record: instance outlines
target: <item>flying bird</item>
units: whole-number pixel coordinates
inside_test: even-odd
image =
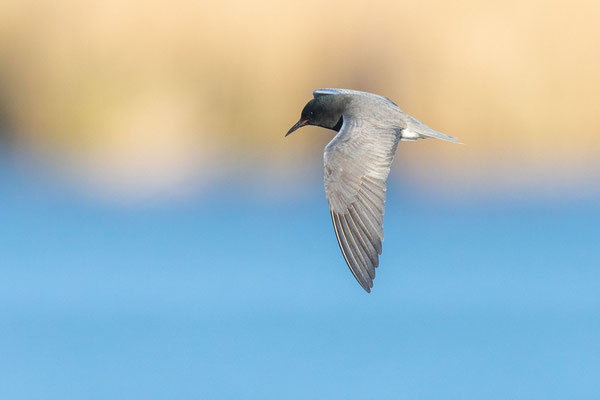
[[[457,143],[457,138],[438,132],[405,113],[390,99],[375,94],[346,89],[329,89],[314,90],[312,99],[305,105],[299,121],[287,132],[285,136],[306,125],[314,125],[338,132],[324,149],[324,184],[334,228],[340,249],[350,270],[363,289],[370,293],[382,250],[383,232],[383,220],[386,186],[386,182],[394,155],[399,141],[412,141],[424,138],[433,138]]]

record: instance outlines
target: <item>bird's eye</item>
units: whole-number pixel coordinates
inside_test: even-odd
[[[313,116],[314,114],[314,113],[312,110],[310,113],[310,116]]]

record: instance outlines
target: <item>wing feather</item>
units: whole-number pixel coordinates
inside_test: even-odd
[[[383,217],[385,206],[386,182],[399,138],[399,132],[392,129],[384,129],[344,116],[344,122],[341,129],[325,150],[324,162],[325,172],[325,187],[331,210],[333,225],[340,248],[348,266],[358,282],[368,293],[372,287],[375,271],[379,264],[379,256],[382,250],[381,243],[383,239]],[[315,95],[335,94],[328,90],[320,90]]]
[[[357,205],[356,203],[349,207],[349,211],[354,218],[362,227],[367,236],[368,241],[375,250],[377,255],[381,254],[381,242],[379,234],[376,227],[374,225],[370,220],[368,220],[364,214],[361,216],[357,210]]]
[[[367,256],[365,251],[356,239],[355,234],[348,223],[346,215],[338,215],[344,233],[352,253],[355,255],[356,267],[360,272],[360,273],[365,279],[365,281],[370,282],[374,277],[374,271]]]
[[[368,234],[364,231],[363,227],[356,222],[352,214],[352,209],[349,209],[349,213],[345,215],[349,225],[354,233],[355,237],[359,243],[366,257],[368,257],[370,263],[373,267],[373,279],[374,277],[374,269],[378,264],[378,254],[372,244],[368,239]]]
[[[356,256],[350,246],[350,243],[341,222],[339,214],[334,214],[332,211],[332,218],[339,246],[346,261],[352,273],[361,286],[369,293],[372,284],[367,272],[362,267],[359,263]]]

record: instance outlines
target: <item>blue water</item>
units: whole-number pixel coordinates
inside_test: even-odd
[[[119,206],[100,203],[65,189],[50,188],[22,174],[4,171],[0,176],[0,392],[3,399],[130,399],[134,398],[279,399],[413,399],[600,399],[600,205],[593,200],[505,199],[471,199],[449,202],[426,195],[408,195],[400,182],[391,184],[385,221],[386,239],[373,293],[366,295],[346,268],[338,248],[319,180],[314,191],[295,197],[268,198],[242,184],[229,184],[185,201]]]

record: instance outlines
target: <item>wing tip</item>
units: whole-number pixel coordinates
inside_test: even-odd
[[[371,280],[370,285],[362,285],[361,283],[361,287],[369,294],[371,293],[371,289],[373,286],[373,280],[372,282]]]
[[[337,241],[345,261],[355,279],[358,283],[367,293],[371,293],[371,288],[373,287],[373,283],[374,277],[372,279],[367,270],[366,277],[364,273],[358,273],[354,270],[344,247],[345,247],[342,243],[342,238],[339,232],[341,230],[343,235],[344,233],[343,228],[340,221],[339,226],[336,222],[336,215],[340,219],[338,214],[334,212],[334,210],[330,208],[330,212],[336,236]],[[374,269],[378,267],[375,265]]]
[[[339,94],[339,90],[334,88],[320,88],[313,91],[313,97],[316,98],[322,96],[335,94]]]

